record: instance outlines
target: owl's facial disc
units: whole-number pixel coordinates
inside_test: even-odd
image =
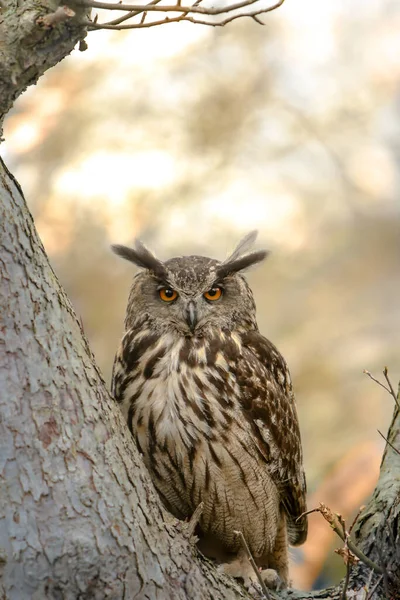
[[[158,331],[173,331],[184,336],[202,337],[210,330],[232,330],[238,327],[256,327],[255,306],[251,290],[242,275],[242,271],[263,260],[267,254],[264,250],[249,252],[257,233],[251,231],[237,246],[231,255],[223,262],[214,259],[196,255],[175,257],[163,262],[155,257],[140,241],[136,241],[134,248],[118,245],[112,247],[116,254],[138,266],[141,270],[134,278],[129,297],[125,326],[127,330],[135,326],[138,320],[144,319]]]

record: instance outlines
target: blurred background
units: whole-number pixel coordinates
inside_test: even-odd
[[[110,243],[131,243],[138,235],[162,258],[193,252],[221,258],[252,228],[260,229],[258,245],[273,251],[267,262],[247,275],[255,293],[261,331],[277,345],[289,363],[297,395],[311,508],[323,501],[350,521],[375,487],[384,441],[377,435],[377,428],[386,433],[393,407],[391,396],[362,373],[365,368],[381,378],[385,364],[395,386],[400,375],[399,325],[400,197],[400,3],[389,0],[351,1],[289,0],[278,10],[263,17],[265,27],[245,18],[220,29],[182,23],[129,32],[94,31],[88,35],[88,51],[73,53],[20,98],[6,121],[3,156],[22,186],[50,259],[80,318],[108,384],[114,353],[119,342],[133,267],[110,253]],[[311,515],[309,542],[292,554],[294,585],[304,589],[338,582],[344,572],[343,560],[332,552],[341,545],[319,514]]]

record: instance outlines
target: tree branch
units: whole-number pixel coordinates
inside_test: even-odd
[[[389,377],[388,374],[388,369],[386,366],[383,371],[384,376],[388,384],[390,390],[390,394],[391,394],[398,409],[400,409],[400,404],[398,400],[398,398],[395,392]],[[400,388],[400,383],[399,386]]]
[[[162,5],[159,0],[150,2],[146,4],[130,4],[102,2],[95,0],[70,0],[70,5],[75,6],[95,8],[114,11],[126,11],[127,14],[122,16],[117,19],[100,23],[88,20],[80,21],[90,30],[107,29],[122,30],[156,26],[176,22],[185,21],[212,26],[223,26],[236,19],[243,17],[251,17],[258,23],[263,25],[258,16],[275,10],[283,4],[285,0],[280,0],[270,6],[266,6],[259,0],[244,0],[217,8],[200,6],[200,1],[196,0],[188,5],[184,5],[178,0],[176,4],[170,5]],[[165,17],[151,21],[140,20],[126,24],[120,24],[128,20],[133,19],[144,12],[149,14],[165,13]],[[218,17],[225,14],[229,16],[219,20],[207,20],[203,17]],[[202,19],[192,15],[203,15]],[[254,10],[248,8],[257,5]],[[243,12],[240,9],[249,9]]]

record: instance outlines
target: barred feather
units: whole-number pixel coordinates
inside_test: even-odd
[[[150,258],[149,269],[135,277],[130,296],[126,320],[126,331],[115,359],[113,374],[113,393],[120,406],[164,504],[179,519],[189,518],[201,502],[205,505],[199,523],[199,534],[217,541],[226,552],[240,553],[240,542],[234,531],[241,530],[259,566],[270,566],[278,570],[283,582],[287,581],[287,535],[292,544],[301,544],[307,536],[307,518],[301,515],[306,509],[306,490],[299,427],[290,377],[285,361],[276,348],[258,332],[253,296],[246,280],[231,267],[243,268],[260,256],[240,254],[253,241],[254,235],[249,235],[224,264],[202,257],[180,257],[162,263],[165,278],[178,294],[176,302],[166,306],[158,298],[154,264]],[[206,302],[202,296],[215,282],[217,274],[224,279],[222,300],[214,303]],[[198,322],[194,332],[185,321],[188,301],[196,306]]]
[[[282,356],[256,331],[252,336],[221,331],[196,340],[168,334],[158,338],[148,330],[130,329],[124,338],[114,368],[114,395],[119,402],[160,495],[171,512],[180,518],[189,518],[200,502],[204,502],[204,509],[200,524],[203,530],[218,536],[231,551],[237,550],[240,544],[233,532],[237,528],[243,531],[255,556],[260,556],[272,548],[281,495],[291,524],[291,543],[300,543],[306,534],[306,519],[299,524],[295,521],[305,509],[304,497],[305,485],[303,473],[297,468],[302,456],[296,415],[292,397],[284,392],[290,389],[290,381]],[[270,372],[258,359],[253,349],[259,342],[269,353]],[[282,384],[265,386],[267,376],[281,378]],[[128,365],[135,368],[128,371]]]

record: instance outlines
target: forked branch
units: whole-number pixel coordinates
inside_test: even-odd
[[[354,543],[350,535],[350,532],[347,532],[344,521],[341,515],[335,513],[328,507],[324,503],[320,502],[319,507],[308,511],[303,514],[310,514],[314,512],[319,512],[330,525],[335,532],[345,543],[346,550],[350,551],[350,554],[346,558],[346,560],[351,560],[356,563],[355,558],[362,561],[367,566],[371,569],[380,574],[384,574],[384,569],[382,566],[378,565],[364,554]],[[352,559],[351,555],[354,555]]]
[[[152,0],[148,3],[136,4],[105,2],[94,0],[70,0],[69,5],[124,13],[115,19],[98,23],[97,16],[91,20],[87,19],[82,20],[80,24],[85,26],[90,30],[106,29],[119,30],[152,27],[169,23],[184,21],[212,26],[223,26],[232,21],[244,17],[250,17],[261,25],[260,15],[276,10],[283,4],[285,0],[279,0],[271,5],[266,4],[265,0],[243,0],[238,2],[224,3],[223,0],[219,0],[219,6],[201,6],[203,0],[194,0],[187,4],[183,4],[181,0],[176,0],[176,4],[162,4],[162,0]]]
[[[394,390],[393,386],[390,380],[388,373],[388,369],[386,366],[383,371],[383,374],[386,380],[388,387],[372,375],[368,370],[364,369],[364,373],[380,386],[384,389],[392,396],[397,407],[400,411],[400,404],[398,398],[398,396]],[[399,393],[400,391],[400,382],[399,384]]]

